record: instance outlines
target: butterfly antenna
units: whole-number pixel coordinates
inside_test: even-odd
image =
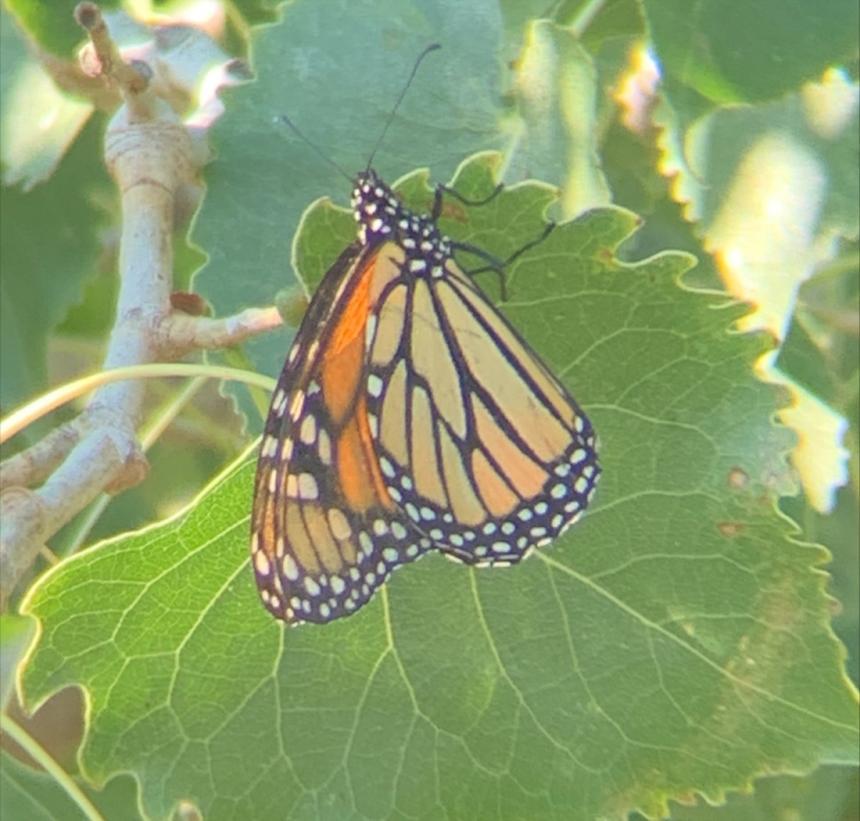
[[[370,155],[366,168],[369,171],[372,165],[375,155],[382,144],[389,128],[405,96],[411,85],[424,58],[431,52],[441,48],[441,44],[435,43],[426,47],[417,58],[408,79],[403,88],[396,102]]]
[[[349,174],[339,165],[322,151],[319,147],[308,138],[288,116],[282,114],[274,117],[273,121],[287,126],[322,159],[331,166],[352,183],[354,178]]]

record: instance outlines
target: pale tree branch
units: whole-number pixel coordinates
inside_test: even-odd
[[[103,80],[121,96],[123,103],[108,126],[104,146],[105,162],[121,194],[122,222],[118,270],[120,281],[115,320],[103,364],[105,369],[173,361],[195,350],[232,345],[282,322],[275,308],[246,310],[233,317],[215,319],[191,316],[173,309],[173,231],[177,207],[199,195],[197,176],[208,155],[199,111],[190,129],[157,92],[159,84],[150,66],[138,60],[125,60],[111,38],[97,5],[80,2],[74,16],[90,35],[89,73],[94,61]],[[0,514],[4,520],[0,548],[0,606],[6,601],[46,541],[102,492],[115,493],[141,482],[149,468],[137,434],[142,421],[145,381],[128,379],[99,386],[79,417],[49,433],[43,440],[5,462],[0,470]]]
[[[34,445],[0,464],[0,489],[31,486],[40,484],[60,465],[70,451],[80,440],[82,418],[78,418],[55,429]]]
[[[237,344],[264,331],[280,327],[284,322],[278,310],[273,306],[268,308],[250,308],[230,317],[220,318],[192,317],[175,311],[160,327],[161,344],[167,349],[179,352],[185,352],[200,349],[217,349]]]

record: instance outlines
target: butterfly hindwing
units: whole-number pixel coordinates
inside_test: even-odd
[[[599,473],[594,447],[594,435],[588,419],[512,327],[458,268],[452,257],[445,258],[441,276],[412,279],[400,293],[392,292],[378,307],[378,326],[369,351],[368,409],[379,418],[376,446],[387,489],[412,522],[446,553],[472,564],[513,564],[531,549],[556,537],[575,520],[588,503]]]

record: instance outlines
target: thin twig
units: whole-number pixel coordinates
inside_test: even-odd
[[[74,10],[76,22],[87,31],[99,63],[100,74],[114,81],[120,89],[131,94],[138,94],[146,89],[151,77],[151,72],[146,64],[139,62],[129,64],[124,62],[116,45],[110,35],[99,8],[94,2],[80,2]]]
[[[104,385],[142,379],[173,377],[200,376],[229,381],[233,380],[271,390],[274,385],[274,380],[251,371],[213,365],[178,363],[155,364],[131,366],[103,371],[75,380],[50,391],[15,411],[0,422],[0,444],[4,443],[28,426],[51,412],[83,395],[91,392]],[[8,463],[19,457],[15,456]]]
[[[233,316],[222,318],[195,317],[175,311],[161,326],[161,345],[177,352],[205,349],[218,349],[237,344],[262,332],[280,327],[284,322],[276,307],[247,309]]]

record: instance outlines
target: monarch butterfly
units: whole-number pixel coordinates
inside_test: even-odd
[[[437,187],[433,211],[425,216],[409,211],[369,165],[356,176],[351,202],[359,233],[327,272],[310,303],[279,378],[266,421],[257,468],[252,519],[251,556],[261,600],[274,616],[290,624],[323,623],[353,613],[366,603],[394,569],[434,549],[472,566],[512,565],[559,535],[578,518],[591,499],[599,473],[594,432],[584,413],[517,332],[456,263],[454,243],[437,228],[443,187]]]

